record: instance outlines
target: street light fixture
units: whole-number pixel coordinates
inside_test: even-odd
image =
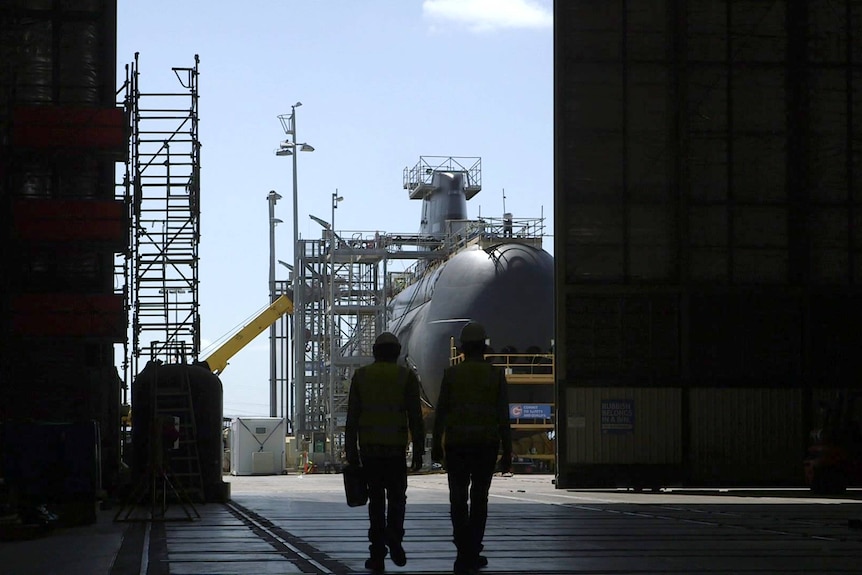
[[[285,141],[280,143],[279,150],[275,151],[277,156],[289,156],[293,155],[293,151],[295,147],[299,146],[299,151],[304,152],[311,152],[315,151],[315,148],[309,144],[305,143],[297,144],[289,141]]]
[[[295,395],[294,408],[294,427],[297,438],[300,439],[305,431],[306,424],[305,409],[305,376],[304,353],[305,344],[304,313],[304,296],[302,292],[302,286],[298,224],[298,196],[296,151],[314,151],[313,147],[306,143],[297,144],[296,117],[296,109],[303,104],[298,101],[291,107],[291,113],[278,116],[285,134],[290,138],[280,143],[279,149],[275,152],[276,156],[292,156],[293,245],[293,292],[295,315],[296,321],[293,332],[294,378],[295,383],[294,388]]]
[[[332,228],[331,224],[328,222],[311,214],[309,214],[310,219],[311,219],[320,225],[326,230],[331,230]]]

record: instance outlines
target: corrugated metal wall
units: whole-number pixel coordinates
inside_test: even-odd
[[[576,409],[583,392],[616,395],[624,388],[676,389],[681,398],[680,438],[661,438],[681,447],[678,481],[702,483],[801,482],[802,454],[815,413],[811,398],[825,388],[862,386],[862,291],[859,284],[861,235],[854,228],[862,213],[862,5],[854,1],[569,0],[555,3],[555,242],[558,322],[557,333],[558,404]],[[559,413],[559,485],[576,484],[607,462],[638,464],[665,451],[651,444],[646,453],[631,453],[578,431],[579,413]],[[629,442],[637,444],[641,421],[677,417],[675,405],[647,400],[638,404]]]
[[[747,483],[762,483],[785,484],[789,482],[803,482],[800,439],[803,435],[802,422],[803,403],[801,389],[727,388],[705,388],[690,390],[687,404],[689,423],[688,455],[690,462],[688,481],[695,484],[709,484],[718,480]]]
[[[567,458],[580,464],[609,464],[680,465],[682,456],[681,443],[681,394],[679,389],[634,387],[604,388],[578,387],[568,394],[566,407],[569,420]]]

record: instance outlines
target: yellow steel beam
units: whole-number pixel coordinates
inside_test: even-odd
[[[259,314],[248,324],[242,328],[204,360],[213,373],[220,374],[227,366],[230,359],[258,335],[269,327],[285,313],[292,314],[295,309],[292,300],[286,295],[282,295]]]

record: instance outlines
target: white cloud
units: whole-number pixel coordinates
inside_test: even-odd
[[[548,28],[552,26],[553,20],[550,0],[423,0],[423,15],[434,22],[452,22],[465,26],[471,31],[482,32],[508,28]]]

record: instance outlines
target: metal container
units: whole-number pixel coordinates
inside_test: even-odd
[[[285,467],[285,428],[286,420],[282,418],[243,418],[232,419],[230,427],[230,456],[231,460],[230,471],[231,475],[271,475],[283,473]]]

